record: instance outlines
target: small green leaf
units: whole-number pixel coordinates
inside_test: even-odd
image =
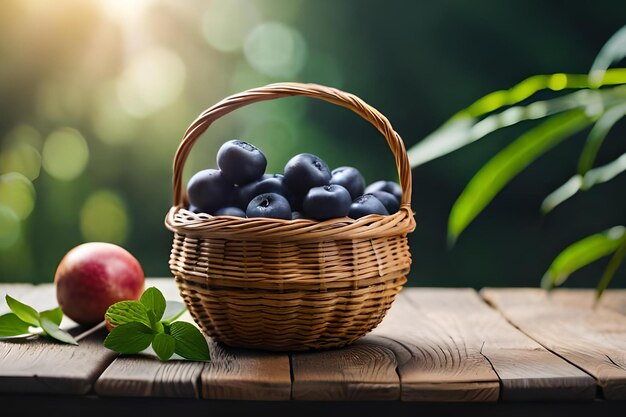
[[[612,257],[609,262],[596,289],[596,303],[598,302],[604,291],[608,287],[614,276],[617,270],[623,261],[626,256],[626,235],[622,238],[622,242],[621,244]]]
[[[105,314],[105,318],[115,327],[121,325],[133,322],[138,322],[150,327],[150,321],[148,316],[146,307],[141,303],[137,301],[121,301],[110,306]]]
[[[574,110],[550,118],[524,134],[497,154],[481,168],[468,184],[453,206],[448,223],[449,235],[451,242],[455,241],[461,233],[511,179],[525,168],[532,162],[567,137],[583,129],[592,123],[592,118],[581,110]]]
[[[50,321],[54,323],[58,326],[61,322],[63,318],[63,313],[60,307],[58,307],[50,310],[46,310],[39,313],[41,318],[45,318]]]
[[[13,298],[7,294],[5,298],[8,305],[12,312],[16,314],[23,321],[28,323],[33,326],[40,327],[39,319],[39,315],[36,310],[29,306]]]
[[[151,343],[155,336],[155,332],[145,324],[137,322],[132,322],[128,323],[122,324],[113,329],[106,338],[104,342],[104,346],[109,349],[124,354],[131,354],[138,353],[146,349]]]
[[[589,236],[572,244],[565,249],[556,257],[543,277],[540,285],[544,288],[549,289],[562,284],[568,278],[570,274],[587,265],[601,258],[609,255],[617,250],[626,234],[626,228],[622,226],[616,226],[603,232]]]
[[[200,331],[192,324],[180,321],[172,323],[169,330],[171,335],[176,340],[175,353],[176,353],[184,358],[191,360],[203,361],[210,360],[210,352],[206,340]]]
[[[156,319],[156,317],[153,311],[149,309],[147,312],[148,317],[150,322],[150,326],[154,331],[158,333],[162,333],[164,332],[164,328],[162,323]]]
[[[546,197],[541,204],[541,211],[544,215],[550,212],[556,207],[572,197],[582,189],[583,179],[580,175],[575,175],[566,182]]]
[[[60,329],[57,324],[42,316],[40,321],[41,323],[41,327],[47,335],[56,340],[65,343],[74,345],[78,345],[78,342],[68,333]]]
[[[592,169],[586,172],[585,176],[576,175],[547,196],[542,203],[541,207],[542,213],[547,213],[582,190],[588,190],[595,186],[609,181],[626,171],[626,152],[613,161],[604,165]]]
[[[607,182],[626,171],[626,152],[613,161],[604,165],[592,169],[586,173],[583,179],[583,183],[582,188],[587,190],[593,187],[593,186]]]
[[[163,295],[156,287],[151,287],[146,289],[140,298],[140,302],[148,309],[153,311],[157,321],[162,318],[166,308],[166,303],[165,299]]]
[[[158,356],[161,361],[167,361],[173,354],[175,350],[176,341],[173,337],[168,334],[163,333],[159,333],[155,335],[152,345],[155,352]]]
[[[9,337],[21,335],[30,333],[29,330],[30,324],[22,320],[14,313],[8,313],[0,316],[0,338],[5,337]]]

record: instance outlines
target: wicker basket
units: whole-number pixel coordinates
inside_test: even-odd
[[[356,96],[331,88],[312,84],[280,83],[246,91],[226,98],[202,113],[191,125],[184,135],[174,160],[173,187],[174,206],[170,209],[165,221],[167,228],[175,234],[169,264],[180,291],[194,319],[209,336],[228,345],[279,351],[320,349],[340,347],[353,342],[373,329],[382,319],[405,282],[411,261],[407,235],[416,228],[410,203],[412,182],[410,168],[403,142],[384,116]],[[182,182],[183,167],[194,142],[217,119],[247,104],[289,96],[305,96],[319,99],[350,109],[374,125],[384,136],[395,158],[403,193],[400,211],[390,216],[370,215],[356,220],[341,218],[318,222],[304,219],[288,220],[257,218],[244,219],[235,217],[196,214],[185,209],[188,204]]]

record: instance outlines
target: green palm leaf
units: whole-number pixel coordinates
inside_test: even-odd
[[[452,152],[476,141],[499,129],[505,128],[526,120],[535,120],[574,109],[581,108],[605,108],[626,102],[626,86],[620,86],[602,90],[591,90],[587,75],[571,74],[554,74],[531,77],[509,90],[497,91],[482,98],[458,113],[440,127],[410,149],[408,153],[411,166],[415,167]],[[516,103],[550,85],[555,86],[560,76],[564,76],[567,88],[584,88],[586,89],[548,100],[534,102],[524,106],[515,106],[481,119],[485,114]],[[603,80],[603,85],[626,84],[626,69],[614,69],[607,72]]]
[[[608,230],[589,236],[572,244],[566,248],[556,257],[543,277],[541,283],[542,288],[549,289],[564,283],[571,274],[581,268],[616,251],[626,240],[626,228],[622,226],[616,226]]]
[[[452,243],[456,240],[460,234],[469,224],[510,180],[532,162],[567,137],[587,127],[594,121],[584,110],[573,110],[550,118],[521,136],[487,162],[471,180],[453,206],[448,223],[449,237]]]

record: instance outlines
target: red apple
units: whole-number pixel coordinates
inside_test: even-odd
[[[69,251],[59,264],[55,276],[57,299],[60,306],[65,315],[82,325],[92,325],[104,320],[104,315],[109,306],[117,302],[125,300],[137,300],[141,296],[144,286],[144,273],[139,263],[128,251],[114,244],[95,242],[80,245]]]

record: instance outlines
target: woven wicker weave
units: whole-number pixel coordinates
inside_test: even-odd
[[[174,205],[166,216],[166,226],[175,234],[170,260],[170,268],[192,316],[208,335],[228,345],[281,351],[332,348],[349,344],[373,329],[381,320],[405,282],[411,261],[407,236],[415,227],[410,201],[412,183],[410,167],[403,142],[384,116],[356,96],[331,88],[312,84],[280,83],[246,91],[224,99],[201,114],[191,125],[184,135],[174,160],[173,189]],[[342,218],[318,222],[304,219],[290,220],[255,218],[246,219],[193,213],[185,209],[188,204],[182,182],[183,167],[194,142],[217,119],[247,104],[288,96],[305,96],[320,99],[350,109],[374,125],[384,136],[395,158],[403,194],[400,211],[390,216],[372,215],[355,220]]]

